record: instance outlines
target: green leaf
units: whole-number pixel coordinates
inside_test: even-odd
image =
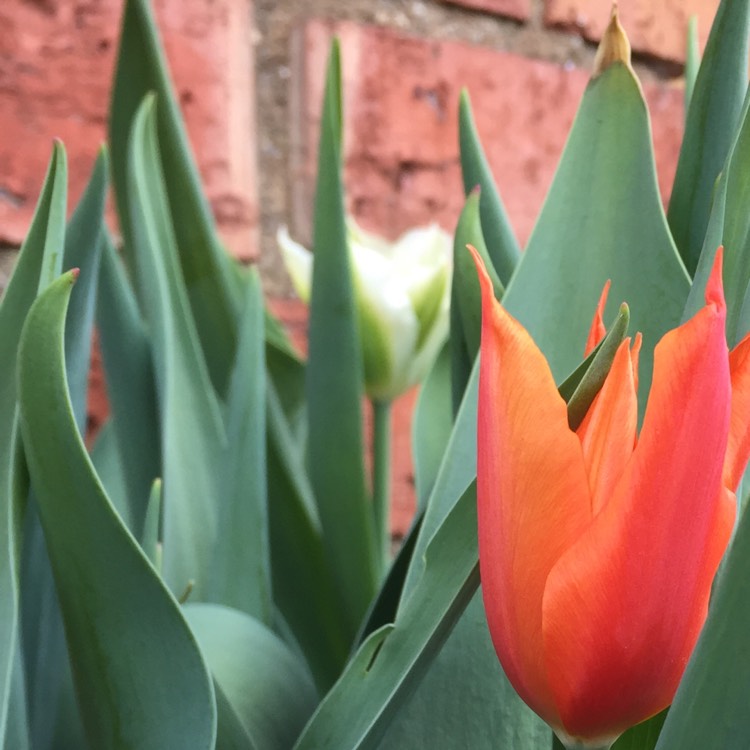
[[[496,297],[501,300],[504,290],[492,264],[485,242],[480,221],[480,192],[476,188],[468,196],[457,225],[454,238],[451,301],[451,324],[450,341],[452,365],[453,412],[457,412],[479,348],[481,333],[481,295],[476,266],[472,255],[467,249],[467,245],[472,245],[481,256],[492,282]]]
[[[75,669],[76,686],[87,732],[93,746],[100,749],[186,747],[212,749],[215,735],[215,709],[211,682],[199,651],[177,605],[114,510],[97,479],[76,426],[66,383],[63,347],[66,308],[75,274],[67,273],[47,289],[33,306],[26,321],[19,351],[18,383],[22,434],[66,629],[66,634]]]
[[[601,389],[610,370],[617,351],[627,333],[630,315],[627,305],[623,304],[614,323],[610,328],[605,337],[591,354],[563,383],[558,390],[567,403],[568,421],[571,430],[576,431],[585,417],[595,397]]]
[[[727,339],[730,347],[735,345],[750,328],[750,313],[745,304],[750,282],[750,219],[746,210],[750,196],[750,176],[747,171],[750,166],[750,93],[746,97],[736,137],[729,151],[726,163],[716,183],[710,217],[700,258],[682,319],[688,319],[704,306],[705,289],[719,244],[724,246],[723,276],[727,311]]]
[[[134,504],[129,497],[113,422],[111,416],[99,430],[90,452],[91,459],[97,474],[119,516],[134,535],[141,532],[144,523],[134,524],[132,518],[132,508]]]
[[[144,314],[152,340],[152,351],[161,422],[162,477],[164,482],[163,557],[163,576],[174,592],[181,593],[192,580],[193,597],[200,601],[211,595],[210,573],[217,537],[217,515],[221,506],[218,470],[227,443],[221,411],[207,371],[198,340],[178,265],[176,243],[169,218],[156,133],[156,117],[153,97],[147,97],[135,118],[129,152],[129,203],[133,217],[132,249],[137,260],[138,284],[143,296]]]
[[[746,575],[750,561],[750,514],[745,510],[741,515],[735,535],[715,583],[707,620],[686,669],[656,746],[657,750],[695,750],[709,748],[738,749],[746,747],[750,733],[750,714],[747,709],[747,687],[750,681],[750,651],[744,645],[750,624],[750,578]]]
[[[79,268],[80,272],[68,311],[65,348],[67,372],[71,395],[79,431],[84,434],[86,426],[86,405],[91,357],[91,345],[100,259],[101,237],[104,225],[103,218],[108,181],[107,173],[108,167],[106,152],[102,149],[99,153],[90,178],[82,197],[68,225],[65,237],[64,264],[65,269]]]
[[[161,525],[163,484],[160,478],[154,480],[148,502],[144,525],[143,535],[141,541],[141,547],[156,571],[161,572]]]
[[[733,141],[748,83],[747,78],[750,23],[750,3],[746,0],[722,0],[717,10],[693,89],[668,212],[669,222],[675,241],[690,274],[694,274],[703,244],[710,213],[715,182],[723,166]],[[623,146],[623,153],[635,154],[629,147]]]
[[[313,244],[314,262],[309,321],[309,352],[306,373],[306,392],[309,433],[307,447],[308,470],[319,513],[327,557],[336,578],[341,600],[341,607],[352,642],[375,591],[377,575],[375,537],[364,472],[361,403],[363,392],[362,358],[351,277],[343,195],[341,141],[341,78],[339,45],[334,40],[329,62],[321,123]]]
[[[612,750],[654,750],[657,744],[661,730],[667,715],[666,709],[655,716],[633,727],[624,733],[616,742],[613,746]]]
[[[236,362],[230,379],[226,416],[228,442],[224,465],[214,564],[213,596],[220,602],[251,615],[267,625],[271,622],[272,606],[268,528],[266,467],[266,412],[264,311],[261,286],[257,272],[253,269],[248,276],[245,306],[241,323]]]
[[[460,614],[478,587],[479,575],[476,551],[476,499],[473,486],[456,505],[449,518],[430,544],[427,552],[423,577],[399,614],[394,626],[385,626],[371,635],[348,666],[340,679],[321,704],[295,746],[295,750],[311,750],[319,748],[345,748],[352,750],[377,747],[384,732],[405,699],[415,687],[433,657],[445,640]]]
[[[127,513],[119,501],[119,492],[112,496],[129,527],[138,538],[142,532],[147,500],[153,480],[161,473],[160,427],[155,388],[151,344],[139,311],[136,300],[108,233],[103,240],[96,319],[111,415],[113,436],[119,453],[122,475],[126,489]]]
[[[464,190],[467,197],[478,185],[481,189],[480,208],[481,226],[487,246],[489,256],[500,280],[504,286],[508,285],[520,257],[520,248],[514,234],[480,142],[473,118],[468,92],[464,89],[461,93],[459,105],[459,142]]]
[[[450,344],[443,347],[420,389],[413,417],[411,442],[414,465],[414,477],[415,491],[418,509],[424,509],[438,474],[452,430],[451,391],[451,355]]]
[[[196,165],[191,155],[187,136],[169,78],[149,0],[128,0],[125,4],[110,112],[109,135],[112,157],[112,171],[115,195],[126,252],[130,253],[136,228],[128,184],[128,142],[136,112],[147,94],[154,91],[160,103],[157,114],[158,141],[165,174],[169,176],[165,189],[187,294],[213,385],[221,396],[225,393],[235,355],[238,317],[242,302],[240,281],[217,236],[209,206],[203,193]],[[129,254],[130,271],[134,270],[134,256]]]
[[[29,231],[20,251],[14,271],[0,303],[0,401],[0,533],[0,744],[5,737],[11,688],[12,663],[18,635],[19,599],[18,581],[19,571],[20,521],[28,490],[23,475],[25,471],[16,439],[17,385],[15,375],[18,345],[24,320],[40,286],[59,273],[64,244],[67,180],[66,154],[61,144],[55,143],[42,190]]]
[[[323,544],[321,528],[308,479],[273,384],[269,381],[267,385],[267,409],[268,505],[273,597],[305,655],[320,692],[325,692],[336,680],[347,659],[351,642],[350,626],[344,619],[333,573],[328,564]]]
[[[648,115],[641,89],[630,68],[616,62],[589,83],[545,203],[529,243],[503,299],[504,306],[527,328],[547,358],[557,380],[577,367],[604,282],[612,279],[609,307],[624,301],[630,306],[633,329],[643,334],[640,374],[640,408],[642,414],[650,384],[653,365],[653,349],[662,335],[679,323],[689,287],[688,278],[670,236],[657,187]]]
[[[688,20],[686,46],[686,55],[684,73],[685,82],[684,105],[684,109],[686,120],[690,109],[690,105],[701,60],[698,35],[698,19],[696,15],[691,15]]]
[[[216,605],[187,605],[185,615],[197,639],[219,689],[255,748],[259,750],[289,750],[318,703],[315,688],[309,673],[287,646],[272,632],[256,620],[242,612]]]

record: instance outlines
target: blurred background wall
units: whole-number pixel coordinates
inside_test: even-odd
[[[239,258],[258,261],[273,308],[302,339],[305,311],[291,296],[273,238],[279,224],[288,224],[294,237],[309,240],[318,117],[325,61],[332,33],[341,38],[345,85],[345,156],[349,209],[366,227],[393,238],[407,227],[436,220],[451,232],[462,204],[457,141],[456,105],[462,86],[470,92],[478,128],[520,242],[528,239],[591,69],[596,44],[609,18],[610,0],[153,0],[176,87],[209,199],[227,246]],[[30,220],[54,137],[66,142],[70,168],[70,205],[76,201],[104,136],[122,0],[0,0],[0,291]],[[661,191],[667,200],[682,132],[683,71],[687,17],[697,14],[702,47],[719,0],[620,0],[620,14],[634,48],[634,61],[650,106]],[[397,409],[395,524],[404,526],[410,506],[410,471],[407,424],[413,393]],[[106,407],[93,404],[94,418]]]

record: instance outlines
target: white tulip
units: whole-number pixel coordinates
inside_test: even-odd
[[[363,354],[366,393],[374,401],[390,401],[422,380],[428,372],[448,335],[452,249],[451,237],[436,224],[407,231],[394,244],[362,230],[353,219],[348,218],[348,235],[353,282]],[[313,260],[313,254],[290,237],[286,227],[281,227],[276,235],[284,260],[297,294],[305,303],[309,303]]]

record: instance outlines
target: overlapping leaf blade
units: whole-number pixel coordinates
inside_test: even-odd
[[[160,104],[157,114],[158,141],[165,172],[169,177],[165,185],[166,198],[174,221],[174,231],[187,293],[201,345],[204,350],[212,382],[218,393],[223,396],[228,383],[236,345],[237,321],[242,302],[241,283],[219,240],[190,150],[187,135],[174,97],[149,0],[128,0],[125,4],[109,121],[109,140],[112,151],[112,173],[119,216],[132,272],[134,260],[130,253],[134,233],[128,183],[128,143],[135,115],[144,97],[151,92],[156,93]]]
[[[341,611],[353,641],[360,622],[375,592],[376,573],[373,519],[366,489],[363,456],[361,401],[363,393],[362,360],[351,277],[343,195],[341,138],[342,118],[340,58],[338,43],[334,42],[330,55],[321,123],[313,244],[314,259],[309,326],[309,353],[306,374],[306,392],[308,423],[307,466],[319,513],[326,552],[341,595]]]
[[[19,593],[18,589],[20,532],[20,504],[25,502],[28,489],[17,474],[25,471],[15,447],[17,392],[15,373],[17,349],[23,323],[39,287],[59,272],[64,244],[67,185],[66,153],[59,142],[54,147],[44,184],[28,234],[23,244],[13,273],[0,304],[0,386],[0,742],[5,737],[11,691],[11,677],[18,641]]]
[[[618,61],[589,83],[552,185],[530,241],[502,301],[509,311],[525,325],[545,354],[557,380],[572,370],[581,357],[593,313],[605,282],[611,278],[610,304],[613,308],[625,300],[631,308],[632,329],[643,333],[639,388],[641,412],[650,386],[654,346],[664,333],[679,323],[689,288],[689,280],[669,234],[657,186],[648,114],[639,84],[629,68]]]
[[[75,273],[67,273],[42,294],[29,313],[20,348],[18,380],[22,434],[66,627],[67,641],[74,661],[77,691],[90,742],[100,749],[185,747],[212,750],[215,733],[215,709],[211,681],[195,641],[175,602],[113,509],[94,472],[75,423],[66,382],[63,348],[64,324],[68,300]]]
[[[220,501],[218,467],[227,444],[220,408],[204,362],[178,264],[176,243],[165,193],[156,133],[156,117],[153,97],[147,97],[136,115],[129,150],[129,203],[133,233],[130,239],[137,269],[138,287],[142,294],[144,312],[151,338],[161,426],[162,478],[164,482],[163,573],[168,585],[179,594],[192,582],[194,596],[200,601],[210,595],[210,574],[217,537],[217,517]]]
[[[318,702],[311,676],[304,666],[280,639],[255,619],[241,612],[222,606],[202,604],[186,606],[185,615],[197,639],[218,687],[256,750],[289,750]]]
[[[746,0],[722,0],[717,11],[692,91],[684,136],[669,206],[669,223],[675,240],[689,273],[694,274],[703,245],[710,213],[715,182],[723,167],[734,138],[747,86],[747,79],[750,21],[750,3]]]
[[[481,190],[480,207],[481,225],[487,244],[487,250],[501,283],[505,286],[509,283],[520,257],[520,247],[514,234],[487,161],[474,122],[468,93],[465,89],[461,94],[459,105],[459,134],[460,152],[464,190],[467,197],[479,185]]]

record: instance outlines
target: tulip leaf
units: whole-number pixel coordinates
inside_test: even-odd
[[[727,338],[730,346],[734,346],[750,328],[750,312],[745,304],[750,284],[750,220],[746,209],[750,195],[750,178],[748,171],[750,164],[750,92],[746,97],[736,137],[727,157],[726,163],[716,183],[710,217],[700,258],[683,316],[686,320],[703,307],[706,284],[719,246],[724,245],[723,277],[727,311]]]
[[[452,414],[450,406],[451,394],[451,345],[447,343],[440,352],[420,389],[413,417],[411,442],[414,465],[414,479],[417,508],[424,509],[437,477],[452,429]]]
[[[320,692],[325,692],[336,680],[347,659],[350,645],[350,632],[340,613],[340,603],[333,575],[326,558],[319,519],[308,478],[273,383],[269,380],[267,384],[267,409],[268,506],[272,583],[274,599],[306,657]]]
[[[45,747],[53,735],[60,714],[59,695],[70,672],[60,612],[47,551],[37,513],[36,502],[32,494],[25,518],[22,559],[22,585],[24,645],[27,676],[28,713],[32,745]],[[87,423],[88,378],[91,360],[91,345],[100,253],[100,243],[107,186],[107,158],[102,148],[95,162],[90,179],[65,231],[62,254],[58,259],[65,268],[80,267],[78,279],[67,313],[65,341],[65,365],[78,432],[84,435]]]
[[[270,624],[272,606],[269,553],[266,474],[266,413],[264,312],[260,281],[256,269],[251,269],[246,280],[246,300],[239,331],[236,362],[230,378],[226,416],[228,442],[224,463],[221,503],[218,519],[217,539],[221,541],[215,546],[213,594],[218,601],[251,615],[266,624]]]
[[[507,214],[495,183],[475,126],[468,93],[465,89],[461,92],[459,104],[459,144],[464,190],[467,197],[479,185],[481,189],[480,206],[481,226],[487,245],[488,254],[502,284],[507,287],[513,274],[520,257],[520,247],[511,227]]]
[[[91,345],[101,251],[101,237],[104,226],[104,211],[108,180],[108,162],[105,149],[101,149],[84,193],[68,225],[65,236],[64,265],[66,269],[79,267],[80,273],[70,303],[66,328],[66,369],[79,432],[84,433],[86,425],[86,402],[88,390],[88,379],[91,361]]]
[[[690,109],[690,105],[701,60],[701,56],[698,35],[698,19],[696,15],[692,15],[688,20],[686,46],[686,52],[684,74],[685,82],[684,105],[685,116],[686,120]]]
[[[750,21],[750,3],[746,0],[722,0],[718,7],[695,82],[686,118],[685,131],[674,181],[668,213],[671,230],[688,271],[693,274],[697,266],[708,224],[715,182],[723,166],[735,136],[747,85]],[[623,153],[635,153],[625,147]]]
[[[295,750],[309,750],[320,748],[344,748],[355,750],[378,747],[383,734],[405,699],[416,686],[432,658],[442,645],[479,584],[476,550],[476,497],[473,485],[456,504],[445,523],[428,546],[423,576],[397,617],[394,625],[386,625],[369,636],[334,687],[323,700],[295,746]]]
[[[328,562],[336,577],[342,608],[352,642],[375,591],[377,572],[373,518],[366,489],[363,450],[361,402],[363,391],[362,354],[358,331],[345,220],[342,175],[340,50],[335,40],[330,54],[321,122],[313,243],[314,258],[309,320],[309,351],[305,382],[308,420],[307,466],[319,513]]]
[[[152,483],[161,471],[160,427],[156,399],[151,344],[134,295],[110,237],[105,233],[102,250],[96,319],[111,415],[113,436],[119,456],[120,468],[126,491],[127,511],[122,514],[132,532],[138,537],[142,533],[147,501]]]
[[[165,174],[169,175],[165,188],[182,273],[197,331],[213,384],[219,394],[224,395],[235,354],[238,318],[242,300],[240,281],[218,238],[207,201],[203,193],[197,168],[190,152],[189,143],[170,81],[150,3],[146,0],[126,0],[124,10],[110,112],[109,128],[115,196],[130,272],[135,272],[134,243],[138,210],[133,209],[129,183],[128,143],[136,113],[146,95],[153,91],[160,101],[157,113],[158,144]]]
[[[205,365],[178,264],[175,236],[172,231],[156,134],[156,116],[153,97],[148,96],[135,117],[129,151],[129,205],[132,212],[132,251],[137,260],[137,282],[142,294],[144,316],[151,335],[156,387],[161,421],[161,445],[164,513],[163,522],[163,574],[168,585],[178,594],[191,585],[193,599],[204,600],[212,595],[210,573],[215,547],[220,504],[218,467],[225,449],[226,439],[221,411]]]
[[[112,507],[97,478],[76,427],[66,381],[63,346],[66,309],[75,273],[69,272],[51,285],[30,309],[19,349],[18,384],[22,434],[65,625],[66,634],[75,669],[76,689],[91,745],[103,750],[137,746],[141,750],[169,747],[214,748],[215,710],[211,681],[192,635],[175,602]]]
[[[695,750],[709,748],[738,749],[746,747],[750,731],[750,714],[747,709],[747,689],[750,679],[750,650],[737,645],[745,643],[750,623],[750,580],[747,575],[750,558],[750,514],[745,510],[741,515],[736,532],[714,586],[708,616],[668,714],[656,750]]]
[[[217,686],[251,742],[250,746],[259,750],[288,750],[304,726],[318,702],[312,679],[297,657],[273,632],[245,613],[217,605],[197,604],[185,606],[185,616],[197,639]]]
[[[639,84],[629,67],[616,61],[590,82],[586,90],[545,204],[502,304],[527,328],[545,355],[557,380],[573,369],[579,362],[594,311],[606,280],[611,279],[610,305],[629,303],[633,328],[643,334],[640,374],[640,406],[642,415],[651,380],[654,347],[662,335],[678,324],[689,289],[688,277],[671,239],[662,208],[656,179],[648,113]]]
[[[654,750],[657,744],[661,730],[665,721],[668,711],[664,710],[655,716],[633,727],[625,732],[613,745],[612,750]]]
[[[504,290],[488,254],[480,220],[480,189],[474,189],[468,196],[457,225],[454,237],[453,256],[453,269],[450,314],[450,335],[453,411],[457,412],[479,348],[481,333],[481,295],[476,265],[466,246],[471,245],[476,249],[483,261],[492,282],[496,297],[501,300]]]
[[[617,351],[627,332],[630,317],[627,305],[623,304],[614,323],[609,330],[606,336],[591,354],[558,389],[561,395],[567,402],[568,421],[571,430],[577,430],[587,413],[595,397],[601,389],[610,370]]]
[[[7,722],[12,686],[13,659],[19,636],[19,549],[21,545],[21,530],[19,526],[28,493],[20,447],[16,444],[17,428],[16,416],[17,400],[16,366],[18,345],[23,323],[40,287],[59,274],[64,245],[67,180],[66,155],[61,143],[55,143],[43,186],[27,236],[21,248],[14,270],[0,303],[0,453],[0,587],[0,745],[9,738]],[[29,658],[36,659],[37,655],[31,651]]]

